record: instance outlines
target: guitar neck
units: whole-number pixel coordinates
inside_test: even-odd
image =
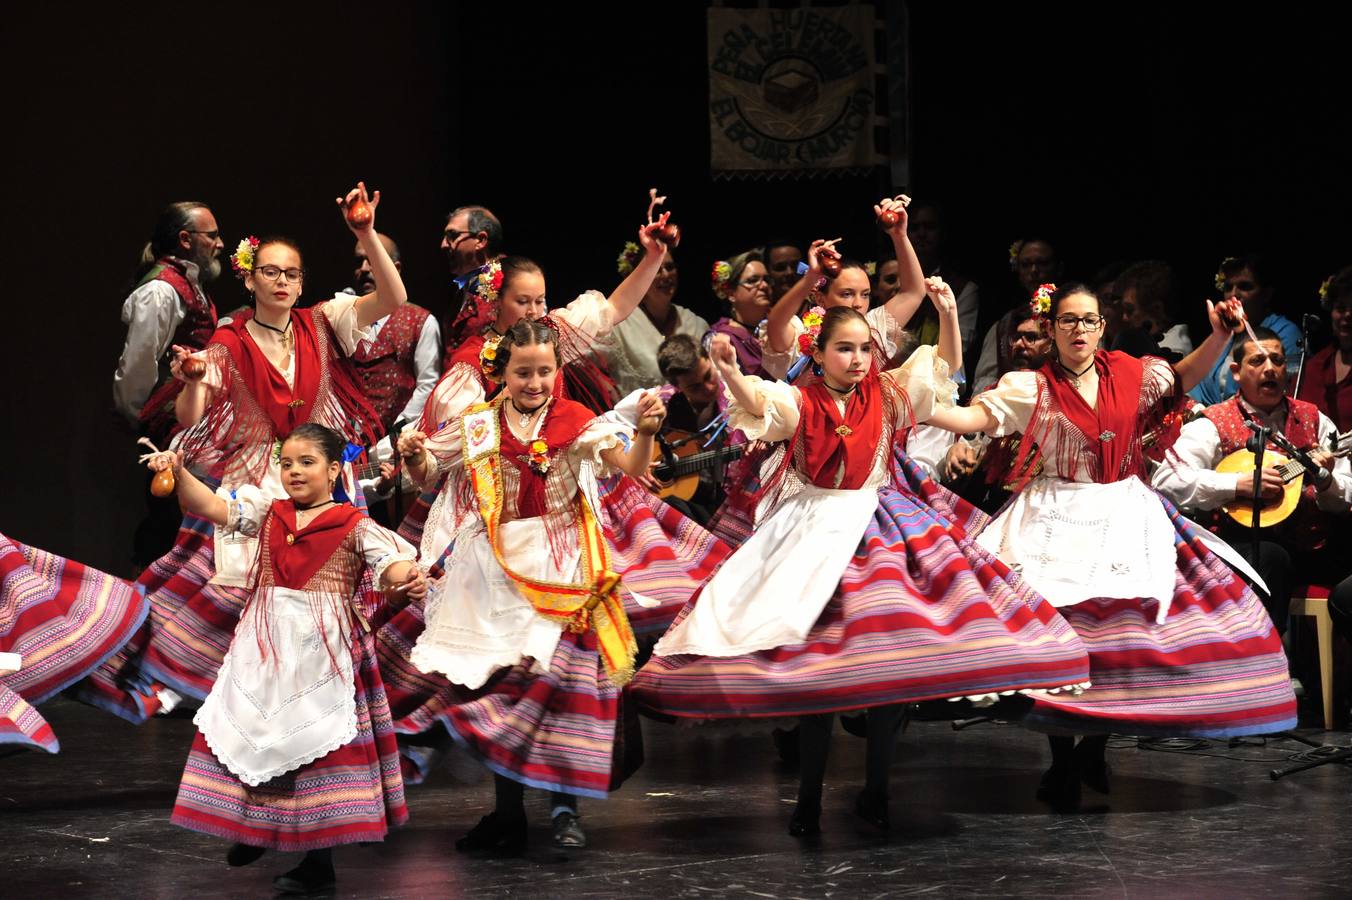
[[[660,465],[658,468],[664,478],[679,478],[712,466],[722,460],[731,460],[742,456],[743,447],[738,446],[697,453],[679,460],[669,465]]]

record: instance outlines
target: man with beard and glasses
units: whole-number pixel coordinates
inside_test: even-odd
[[[1234,397],[1206,408],[1202,417],[1186,424],[1173,448],[1151,478],[1154,487],[1188,514],[1212,514],[1216,531],[1251,562],[1270,591],[1264,603],[1279,633],[1286,627],[1292,587],[1297,573],[1301,582],[1332,585],[1345,576],[1349,542],[1346,516],[1352,508],[1352,470],[1346,458],[1334,459],[1328,448],[1337,428],[1315,405],[1287,396],[1288,364],[1279,334],[1267,328],[1255,325],[1252,338],[1236,339],[1230,370],[1239,390]],[[1262,529],[1255,559],[1251,529],[1218,512],[1223,506],[1252,496],[1254,471],[1215,472],[1217,465],[1232,452],[1244,448],[1252,432],[1246,423],[1253,422],[1278,432],[1297,448],[1306,452],[1320,468],[1315,477],[1306,472],[1298,505],[1287,519]],[[1285,484],[1273,460],[1268,456],[1260,476],[1260,495],[1266,502],[1281,497]]]
[[[169,374],[174,345],[197,351],[205,348],[217,326],[217,311],[203,285],[219,277],[224,246],[213,212],[203,202],[174,202],[161,211],[132,280],[132,289],[122,305],[121,319],[127,324],[126,340],[113,380],[114,408],[140,432],[162,448],[176,425],[174,404],[183,383]],[[166,553],[174,542],[181,516],[175,498],[155,498],[147,492],[148,516],[139,524],[134,537],[133,563],[140,569]]]
[[[217,326],[216,307],[202,286],[220,275],[223,244],[212,210],[200,202],[175,202],[163,209],[156,222],[152,237],[143,250],[129,296],[123,301],[121,317],[128,327],[125,344],[113,380],[114,405],[119,412],[155,440],[163,439],[174,425],[173,404],[178,382],[170,377],[171,346],[180,345],[195,351],[203,349]]]

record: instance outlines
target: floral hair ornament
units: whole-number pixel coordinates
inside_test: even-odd
[[[730,292],[732,269],[730,264],[723,260],[719,260],[714,263],[711,273],[711,283],[714,293],[721,297],[726,297]]]
[[[1045,329],[1050,321],[1050,314],[1052,306],[1052,296],[1057,289],[1056,285],[1052,283],[1044,283],[1039,286],[1030,300],[1029,307],[1032,315]]]
[[[1336,276],[1330,275],[1324,279],[1319,288],[1318,293],[1320,304],[1327,305],[1332,286]]]
[[[877,276],[878,263],[876,261],[869,261],[864,264],[864,269],[866,273],[871,279]]]
[[[480,369],[484,376],[495,383],[499,381],[498,372],[496,361],[498,348],[503,336],[496,333],[485,338],[485,342],[479,354]]]
[[[820,334],[826,310],[819,306],[814,306],[803,315],[802,320],[805,330],[798,338],[799,351],[806,356],[814,351],[817,338]]]
[[[492,260],[482,267],[473,285],[473,293],[490,307],[496,304],[504,279],[501,263],[497,260]]]
[[[1224,292],[1224,287],[1227,277],[1223,271],[1227,268],[1239,262],[1235,257],[1226,257],[1221,262],[1215,275],[1214,280],[1215,287],[1219,291]]]
[[[633,271],[642,259],[643,252],[639,245],[632,241],[628,241],[624,245],[616,261],[618,274],[626,275]]]
[[[1025,241],[1021,240],[1016,240],[1010,246],[1008,251],[1009,257],[1009,265],[1011,269],[1017,271],[1017,264],[1018,256],[1024,245]]]
[[[241,240],[230,257],[230,263],[233,271],[240,277],[252,272],[254,265],[257,251],[260,245],[260,238],[251,235]]]

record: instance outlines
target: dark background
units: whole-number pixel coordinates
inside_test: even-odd
[[[1073,274],[1088,275],[1109,261],[1158,257],[1176,264],[1188,299],[1199,309],[1221,256],[1262,249],[1278,264],[1278,305],[1289,315],[1311,308],[1322,277],[1352,261],[1345,28],[1311,6],[1280,15],[1235,15],[1231,7],[915,4],[910,7],[914,183],[893,187],[885,176],[764,183],[711,182],[708,173],[704,8],[701,4],[332,3],[277,6],[140,4],[92,12],[74,4],[10,10],[3,39],[9,172],[4,232],[9,339],[0,368],[5,403],[0,532],[123,574],[144,491],[132,435],[110,414],[110,383],[126,330],[118,317],[130,274],[160,206],[174,199],[201,199],[213,205],[229,250],[246,233],[288,232],[306,248],[308,301],[347,285],[352,242],[331,203],[359,177],[384,193],[377,225],[401,243],[411,298],[436,311],[447,297],[447,270],[436,244],[449,207],[479,201],[501,215],[511,248],[543,263],[555,304],[588,287],[612,288],[615,256],[639,223],[649,185],[665,191],[683,229],[681,302],[715,318],[706,278],[710,262],[779,234],[800,240],[845,234],[849,254],[871,258],[878,248],[869,204],[895,187],[945,204],[953,247],[992,299],[1008,288],[1007,246],[1020,236],[1050,235]],[[223,312],[243,296],[225,276],[213,288]]]

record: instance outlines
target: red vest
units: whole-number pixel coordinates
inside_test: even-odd
[[[185,316],[171,338],[171,346],[179,345],[196,350],[204,350],[217,326],[217,313],[213,302],[205,292],[195,288],[189,280],[182,262],[171,257],[160,259],[138,286],[154,281],[161,281],[172,287],[185,309]],[[173,407],[183,383],[171,378],[167,361],[172,355],[172,349],[159,363],[159,374],[156,387],[142,408],[139,418],[145,433],[157,444],[162,444],[177,427]]]
[[[417,382],[414,360],[414,352],[421,331],[429,315],[428,311],[418,306],[406,303],[393,312],[381,327],[375,341],[360,343],[351,358],[359,382],[369,402],[375,409],[387,432],[413,395]]]
[[[1316,508],[1315,490],[1307,474],[1300,504],[1289,518],[1267,530],[1270,538],[1298,550],[1315,550],[1325,542],[1329,520],[1327,515]],[[1207,408],[1203,413],[1215,426],[1220,436],[1220,450],[1222,457],[1244,448],[1252,433],[1246,426],[1246,415],[1237,396]],[[1300,450],[1308,451],[1317,447],[1320,410],[1313,404],[1287,397],[1288,415],[1282,429],[1283,436]],[[1283,452],[1270,443],[1269,450]],[[1220,522],[1234,524],[1227,516]]]

